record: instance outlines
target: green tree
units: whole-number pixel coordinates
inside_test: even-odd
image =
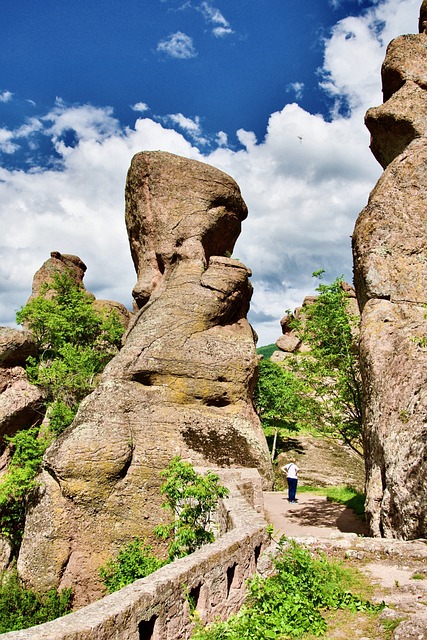
[[[104,314],[97,312],[93,306],[93,298],[68,273],[54,274],[51,282],[44,284],[39,295],[31,300],[19,310],[16,317],[18,324],[25,324],[32,333],[38,346],[38,356],[27,360],[27,372],[32,383],[44,390],[48,405],[47,415],[51,420],[53,430],[58,434],[72,421],[81,400],[95,388],[97,377],[117,351],[120,345],[123,328],[116,313]]]
[[[315,403],[311,405],[312,413],[307,416],[327,434],[342,438],[354,451],[361,455],[363,451],[362,438],[362,420],[363,398],[360,371],[357,332],[359,318],[351,313],[349,306],[349,297],[343,285],[343,279],[341,276],[328,285],[320,282],[316,290],[319,294],[316,302],[303,308],[298,320],[294,322],[294,327],[298,332],[302,340],[310,346],[310,356],[293,360],[293,368],[304,380]],[[321,281],[323,276],[323,270],[312,274]]]
[[[297,376],[294,372],[286,369],[268,359],[263,359],[259,364],[258,379],[254,395],[254,404],[261,421],[264,431],[268,437],[273,432],[273,438],[271,452],[271,459],[274,460],[277,446],[277,440],[280,430],[296,431],[305,424],[307,415],[309,411],[311,402],[307,387],[302,377]]]
[[[154,532],[163,539],[170,540],[168,555],[171,561],[189,554],[204,544],[214,542],[214,534],[209,529],[211,515],[217,506],[219,499],[228,495],[228,489],[219,484],[219,476],[209,471],[203,476],[197,473],[191,464],[182,460],[177,456],[170,462],[168,466],[160,475],[167,479],[160,488],[161,493],[166,496],[166,501],[162,506],[170,511],[174,518],[171,523],[158,526]]]

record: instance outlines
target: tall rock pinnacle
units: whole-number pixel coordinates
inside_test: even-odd
[[[362,312],[361,335],[362,372],[366,398],[364,433],[367,477],[367,499],[366,510],[372,535],[408,539],[427,537],[427,349],[422,341],[427,335],[426,305],[427,301],[427,94],[427,4],[424,0],[420,14],[420,34],[397,37],[389,46],[382,69],[384,104],[367,112],[366,123],[371,133],[371,149],[385,170],[370,196],[368,204],[358,218],[353,235],[354,275],[359,305]]]
[[[128,174],[126,193],[126,221],[137,278],[134,294],[137,310],[120,353],[110,362],[97,389],[84,400],[73,424],[46,452],[39,494],[29,512],[18,567],[23,578],[38,588],[73,586],[80,606],[101,594],[97,568],[130,539],[149,535],[162,516],[159,473],[176,454],[199,466],[258,467],[268,487],[272,480],[272,470],[265,439],[251,401],[257,363],[253,332],[246,318],[252,291],[246,266],[229,257],[248,211],[236,184],[229,176],[207,165],[163,152],[145,152],[135,155]]]

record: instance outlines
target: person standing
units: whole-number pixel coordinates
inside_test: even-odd
[[[288,486],[288,503],[297,503],[296,495],[298,480],[298,476],[299,468],[296,464],[294,458],[291,458],[289,463],[280,468],[286,474]]]

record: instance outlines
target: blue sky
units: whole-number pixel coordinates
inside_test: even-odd
[[[189,0],[90,0],[43,0],[43,9],[31,0],[14,3],[0,0],[2,10],[0,62],[0,305],[0,324],[12,324],[15,312],[28,298],[33,274],[54,250],[79,255],[88,266],[85,284],[99,298],[116,299],[130,306],[134,274],[125,232],[123,194],[126,171],[133,154],[142,149],[162,149],[211,163],[231,174],[239,184],[250,211],[234,254],[253,270],[254,295],[250,318],[264,345],[280,335],[279,319],[287,308],[295,308],[312,289],[311,272],[324,267],[330,280],[342,274],[351,281],[350,237],[354,223],[381,171],[368,150],[369,137],[363,126],[364,110],[381,102],[380,67],[388,41],[401,33],[416,32],[420,0]]]

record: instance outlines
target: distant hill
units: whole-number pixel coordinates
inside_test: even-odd
[[[267,359],[271,357],[272,353],[277,350],[277,346],[274,344],[269,344],[271,345],[262,346],[258,348],[257,349],[257,353]]]

